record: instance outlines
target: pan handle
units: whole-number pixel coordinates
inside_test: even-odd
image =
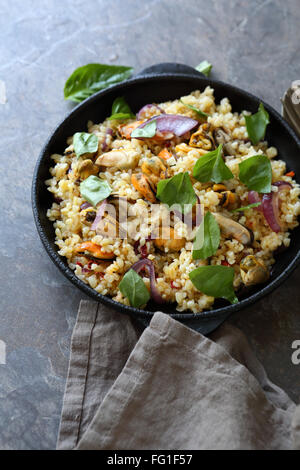
[[[176,63],[171,63],[165,62],[167,63],[161,63],[153,65],[144,69],[135,76],[140,78],[141,76],[157,74],[157,75],[164,74],[179,74],[177,73],[183,74],[190,75],[198,77],[205,77],[203,74],[192,67],[184,64]]]
[[[187,319],[182,322],[184,325],[205,336],[217,329],[229,316],[231,314],[224,314],[219,317],[207,318],[208,319],[202,318],[200,324],[199,319]],[[145,328],[149,326],[152,317],[150,318],[142,316],[134,316],[135,320],[137,320],[139,324]]]

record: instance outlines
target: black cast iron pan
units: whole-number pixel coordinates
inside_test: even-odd
[[[252,112],[257,111],[260,100],[249,93],[225,83],[205,77],[192,68],[184,65],[168,63],[149,67],[135,77],[98,93],[86,100],[75,108],[55,130],[46,143],[40,154],[34,171],[32,189],[32,202],[35,221],[39,235],[49,256],[68,279],[85,293],[95,300],[103,303],[120,312],[131,314],[145,325],[149,324],[154,311],[159,310],[157,305],[149,303],[146,311],[122,305],[105,296],[101,295],[77,278],[67,264],[66,260],[57,254],[57,248],[54,242],[55,237],[52,223],[46,218],[46,213],[52,202],[51,194],[47,191],[44,181],[49,178],[50,157],[51,153],[59,153],[64,151],[67,137],[75,133],[86,129],[87,121],[102,122],[110,113],[113,100],[119,96],[124,96],[133,111],[137,112],[142,106],[148,103],[172,100],[197,89],[203,90],[208,84],[214,88],[217,103],[224,97],[228,97],[234,111],[248,110]],[[269,282],[265,284],[255,286],[252,290],[239,294],[240,303],[231,306],[225,301],[217,299],[213,310],[196,314],[190,313],[176,313],[174,305],[161,306],[159,309],[194,329],[206,335],[215,329],[231,314],[255,302],[270,292],[281,284],[298,264],[300,259],[300,227],[291,233],[291,245],[286,251],[278,254]],[[300,172],[300,141],[294,132],[280,115],[271,107],[264,102],[265,107],[269,113],[271,122],[267,129],[266,138],[270,145],[277,147],[280,158],[286,161],[288,169],[293,169],[298,176]]]

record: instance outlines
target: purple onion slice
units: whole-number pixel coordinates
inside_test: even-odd
[[[132,265],[131,269],[133,269],[139,274],[140,271],[145,268],[148,270],[149,275],[150,279],[150,283],[151,297],[156,303],[160,304],[164,303],[164,301],[156,286],[155,273],[154,265],[152,261],[146,258],[147,259],[142,259]]]
[[[199,122],[193,119],[186,116],[174,114],[163,114],[161,115],[155,116],[141,124],[138,128],[142,128],[151,122],[155,120],[157,127],[157,132],[164,134],[174,134],[179,137],[185,134],[193,129],[200,124]]]
[[[94,221],[91,227],[92,230],[96,230],[96,229],[104,214],[107,203],[107,199],[104,199],[101,204],[97,210],[96,216]]]
[[[277,182],[272,185],[278,187],[278,192],[273,192],[263,195],[262,201],[262,205],[263,213],[270,227],[273,231],[277,233],[281,231],[283,227],[280,220],[280,192],[286,189],[292,188],[292,184],[282,181]]]

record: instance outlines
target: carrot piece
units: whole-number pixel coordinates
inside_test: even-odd
[[[127,139],[131,139],[131,134],[133,131],[135,129],[145,121],[136,121],[132,123],[119,126],[119,131],[121,135]]]
[[[293,171],[291,171],[285,174],[285,176],[295,177],[293,176],[295,176],[295,172]]]
[[[169,149],[165,148],[163,150],[162,149],[158,155],[158,157],[162,158],[162,159],[166,160],[172,157],[172,153],[167,150]]]

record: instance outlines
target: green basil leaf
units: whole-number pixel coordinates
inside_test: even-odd
[[[246,126],[249,138],[254,146],[261,140],[265,137],[266,127],[270,123],[269,116],[268,112],[264,108],[263,104],[261,102],[259,106],[258,112],[249,116],[245,115]]]
[[[192,271],[189,275],[190,279],[196,288],[200,291],[207,295],[217,298],[222,298],[226,299],[233,304],[238,302],[238,299],[235,294],[233,286],[234,274],[234,269],[230,267],[215,265],[211,265],[209,266],[203,266],[199,267]]]
[[[112,107],[112,113],[110,117],[107,119],[112,120],[120,120],[129,119],[134,117],[135,118],[136,117],[132,112],[129,106],[125,100],[124,97],[119,97],[114,100]]]
[[[132,67],[120,66],[103,64],[91,63],[76,69],[67,80],[64,89],[64,98],[77,102],[80,102],[84,100],[95,93],[112,85],[130,78],[132,71]]]
[[[195,205],[197,198],[190,179],[189,172],[184,173],[179,173],[174,176],[170,178],[159,181],[157,187],[157,192],[156,197],[162,202],[166,204],[170,207],[174,205],[178,205],[180,209],[183,214],[189,212],[191,209],[191,205]]]
[[[157,125],[156,124],[156,120],[153,120],[147,124],[142,128],[137,128],[133,130],[131,134],[131,138],[151,138],[155,136],[156,132]]]
[[[201,182],[212,182],[219,183],[226,180],[230,179],[234,177],[232,173],[225,163],[222,157],[222,146],[221,143],[216,150],[209,152],[200,157],[197,161],[195,165],[193,170],[193,174],[194,178]]]
[[[119,289],[124,296],[128,298],[131,306],[138,308],[143,305],[147,303],[150,298],[149,292],[141,277],[131,268],[124,276],[122,280],[119,285]]]
[[[208,115],[209,114],[207,114],[194,106],[183,102],[181,98],[180,101],[180,102],[185,106],[197,113],[201,118],[203,118],[207,119]]]
[[[97,176],[91,175],[80,184],[80,191],[81,195],[86,201],[95,206],[101,201],[108,197],[111,194],[112,190],[107,181],[99,178]]]
[[[231,210],[231,212],[236,213],[234,212],[239,212],[247,210],[253,208],[260,206],[263,203],[259,202],[256,202],[258,203],[253,203],[246,206]]]
[[[98,147],[98,139],[96,135],[94,134],[82,132],[79,132],[74,134],[73,141],[74,150],[77,157],[79,157],[84,154],[89,153],[94,153],[97,151]]]
[[[131,119],[133,116],[131,114],[121,113],[117,113],[112,115],[107,119],[110,120],[120,120]]]
[[[215,254],[219,246],[220,238],[220,229],[218,224],[214,216],[208,211],[205,216],[198,229],[196,235],[193,245],[193,250],[192,255],[193,259],[205,259]]]
[[[207,60],[203,60],[199,65],[195,67],[196,70],[202,73],[207,76],[209,76],[212,68],[212,64],[210,64]]]
[[[239,164],[239,177],[240,181],[246,185],[250,189],[262,193],[268,193],[271,191],[272,173],[272,169],[271,164],[268,158],[264,155],[256,155],[246,159]]]

